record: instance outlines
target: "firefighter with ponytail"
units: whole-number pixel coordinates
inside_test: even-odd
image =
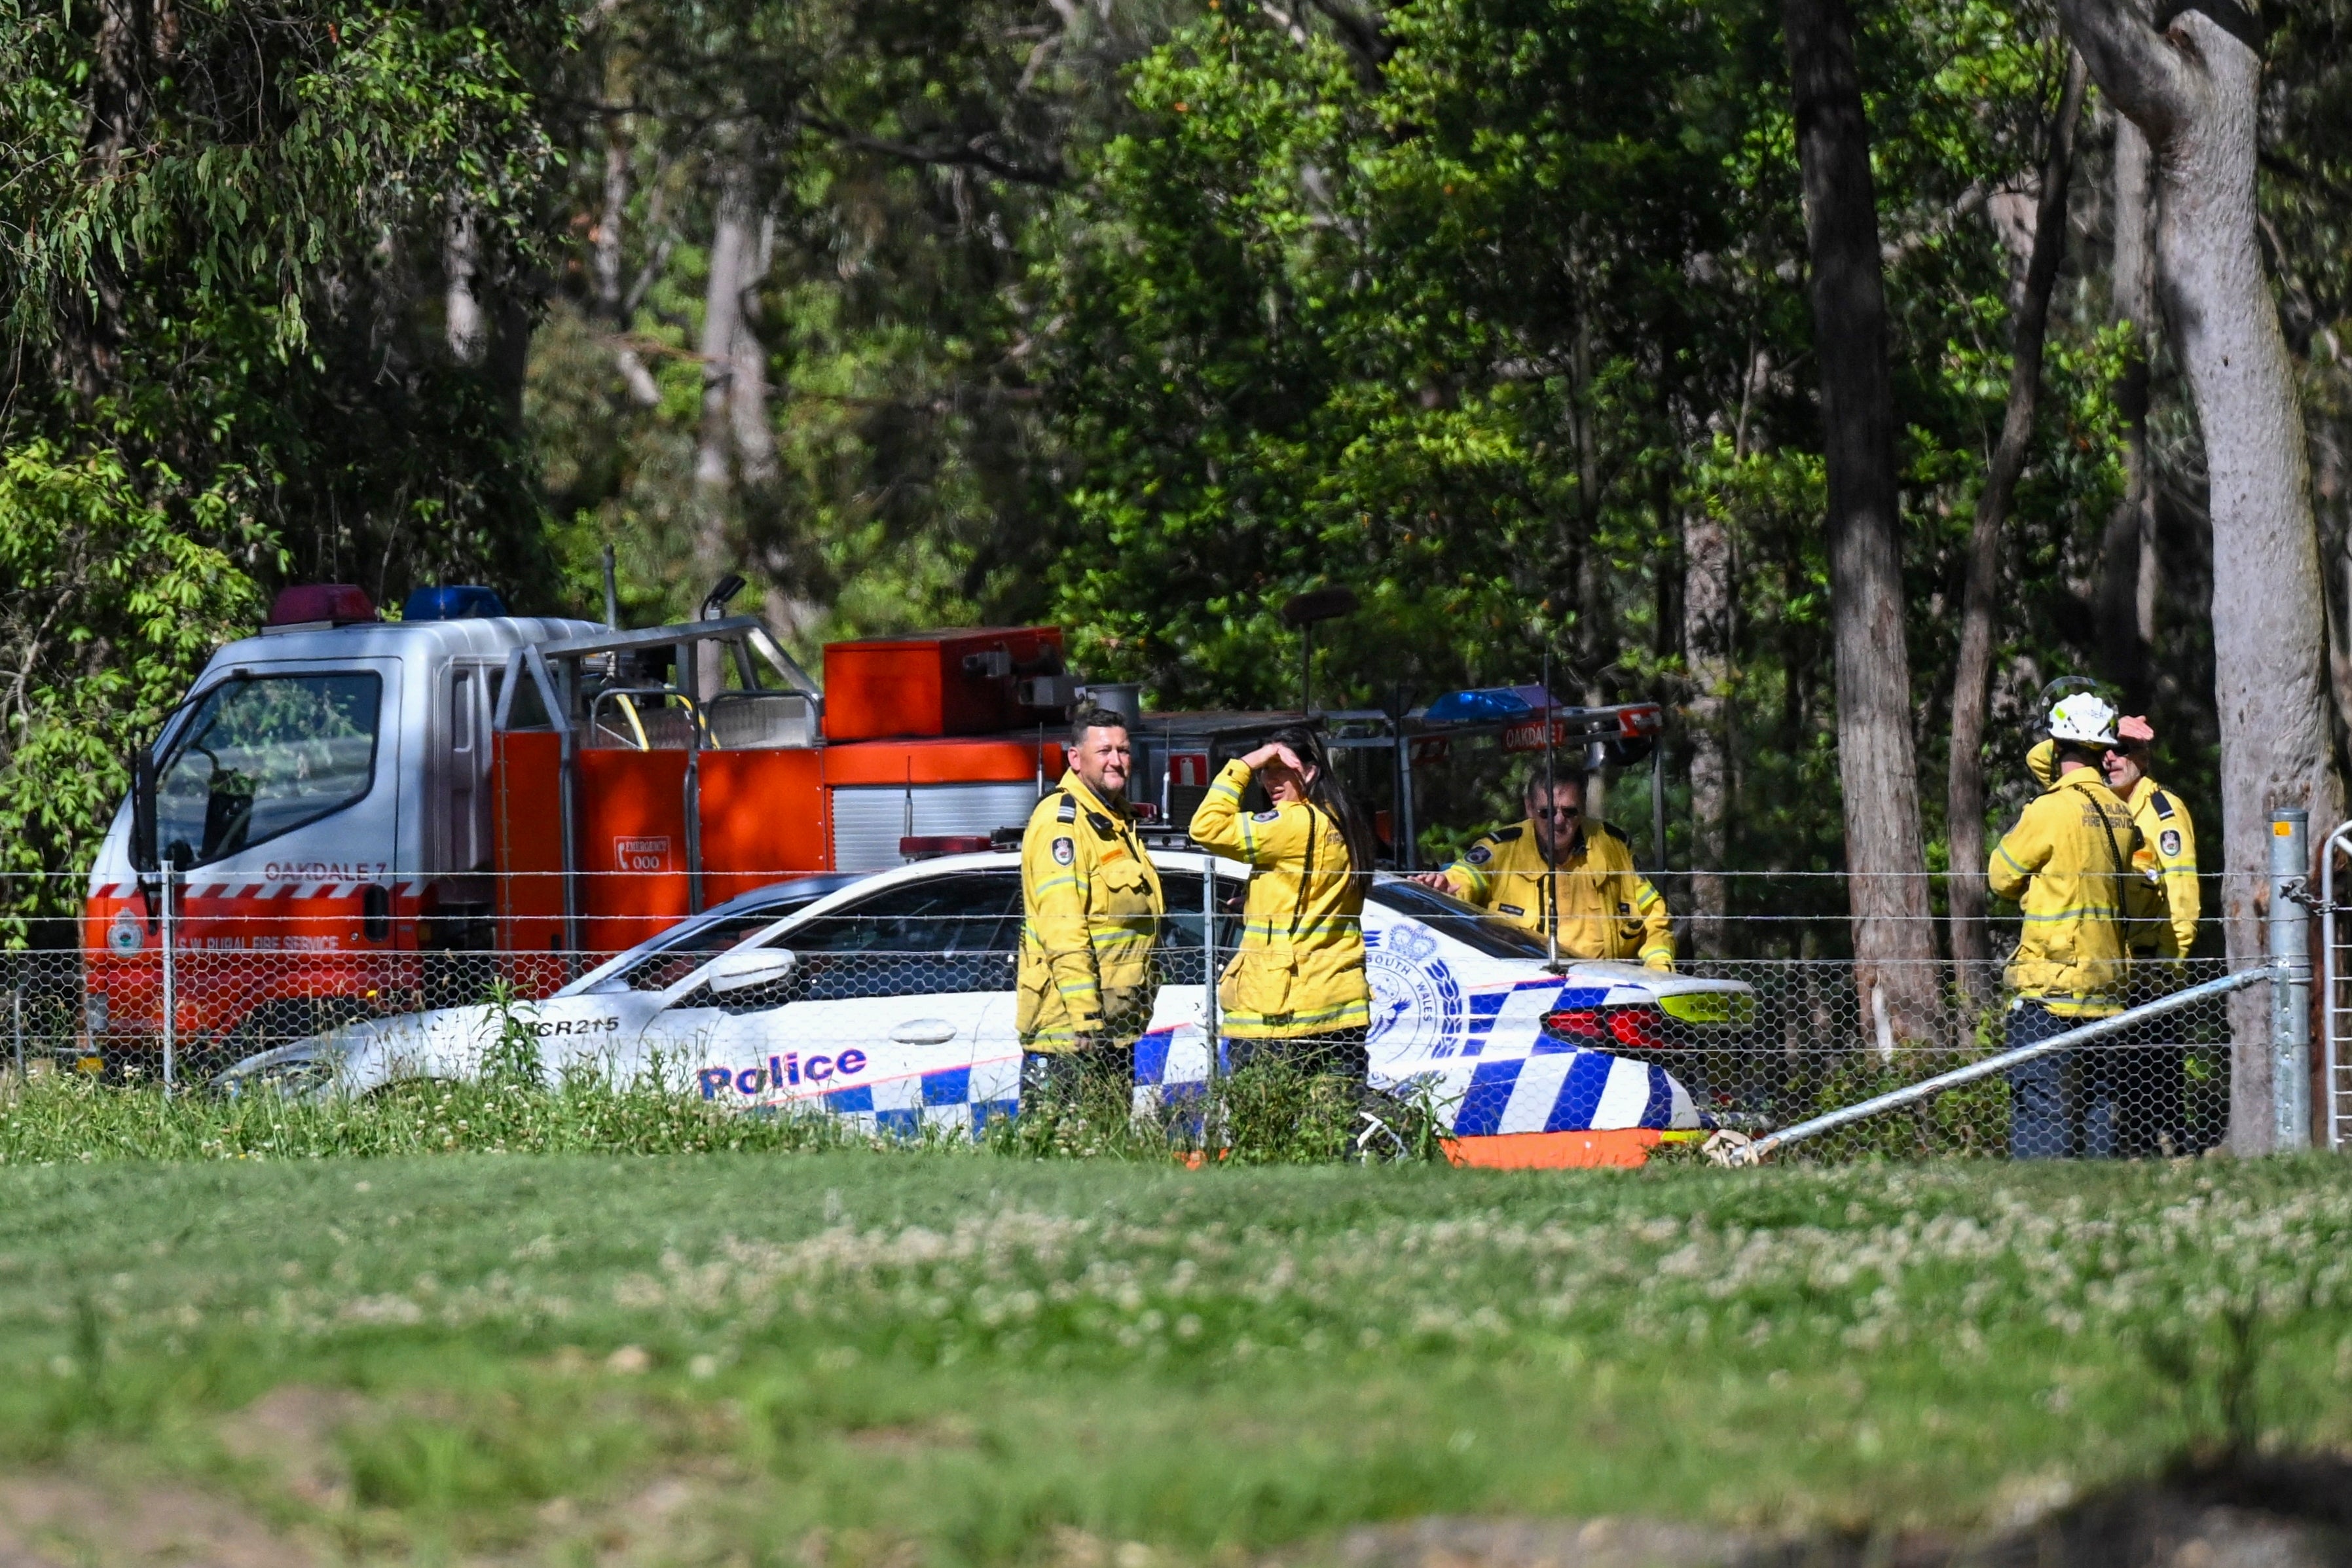
[[[1362,1091],[1367,1084],[1370,998],[1360,920],[1365,894],[1374,865],[1374,838],[1369,824],[1340,786],[1320,735],[1294,726],[1219,771],[1190,824],[1190,834],[1203,849],[1250,865],[1242,938],[1218,985],[1222,1028],[1235,1069],[1261,1057],[1284,1060],[1307,1071],[1341,1076]],[[1269,809],[1244,810],[1243,799],[1254,781],[1264,788]]]

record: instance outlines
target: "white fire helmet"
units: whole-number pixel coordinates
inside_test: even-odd
[[[2095,694],[2082,691],[2065,697],[2052,707],[2049,716],[2049,730],[2053,740],[2113,747],[2116,742],[2116,729],[2117,711]]]

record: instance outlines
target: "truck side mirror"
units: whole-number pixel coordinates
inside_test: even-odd
[[[143,747],[135,754],[132,762],[132,817],[130,852],[134,871],[151,874],[160,869],[157,816],[157,774],[152,752]]]

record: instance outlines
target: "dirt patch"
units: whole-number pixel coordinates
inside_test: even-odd
[[[352,1501],[351,1477],[336,1436],[373,1416],[375,1406],[355,1392],[293,1383],[277,1387],[240,1411],[220,1421],[216,1429],[224,1446],[236,1458],[268,1467],[291,1498],[320,1511],[341,1511]]]
[[[1347,1568],[1741,1568],[1754,1561],[1764,1542],[1741,1534],[1639,1519],[1599,1519],[1584,1521],[1498,1521],[1434,1517],[1349,1531],[1340,1538],[1336,1555]]]
[[[2352,1568],[2352,1460],[2329,1457],[2229,1458],[2183,1465],[2158,1481],[2112,1489],[2009,1528],[1966,1538],[1923,1533],[1768,1536],[1633,1519],[1554,1521],[1429,1518],[1347,1531],[1318,1555],[1349,1568]]]
[[[170,1485],[110,1486],[69,1477],[33,1474],[0,1478],[0,1568],[312,1568],[327,1560],[301,1543],[279,1535],[231,1501]]]

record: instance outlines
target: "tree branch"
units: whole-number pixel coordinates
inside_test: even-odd
[[[2199,91],[2189,67],[2166,37],[2127,0],[2057,0],[2062,23],[2101,90],[2145,132],[2153,147],[2166,144],[2192,109]]]
[[[961,146],[927,147],[877,137],[821,115],[797,116],[802,124],[834,137],[845,144],[917,164],[974,167],[1011,181],[1044,187],[1058,186],[1066,181],[1067,172],[1057,164],[1042,170],[1011,162],[988,151],[978,137]]]

